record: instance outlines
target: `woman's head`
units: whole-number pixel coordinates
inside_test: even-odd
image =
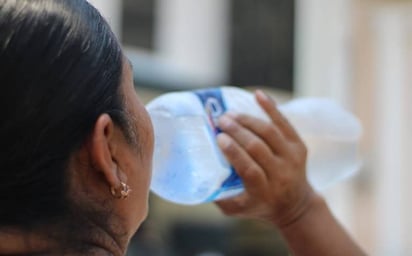
[[[129,64],[125,62],[118,42],[99,13],[84,0],[0,0],[0,84],[2,88],[0,95],[0,104],[2,111],[0,127],[0,140],[3,146],[1,158],[0,181],[0,227],[16,227],[24,229],[32,229],[53,222],[59,223],[65,218],[72,218],[77,213],[94,211],[93,200],[104,200],[106,213],[117,214],[117,207],[127,207],[119,203],[105,200],[106,193],[99,196],[97,187],[106,184],[109,196],[110,186],[117,187],[120,181],[144,186],[143,190],[147,190],[148,181],[138,184],[139,175],[131,170],[138,168],[150,168],[151,148],[151,127],[144,110],[134,94]],[[92,203],[88,207],[81,203]],[[124,145],[119,142],[124,139]]]

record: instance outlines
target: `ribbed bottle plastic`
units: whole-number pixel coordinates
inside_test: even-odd
[[[156,98],[147,104],[147,109],[152,120],[155,133],[155,147],[153,173],[151,185],[151,190],[164,199],[181,204],[198,204],[225,198],[236,195],[243,191],[242,181],[227,161],[217,145],[215,136],[220,132],[216,125],[218,117],[227,111],[247,114],[267,120],[269,119],[265,112],[259,106],[251,92],[234,87],[221,87],[210,89],[167,93]],[[358,146],[362,128],[357,118],[333,101],[320,98],[304,98],[293,100],[277,107],[295,128],[304,141],[308,149],[307,172],[309,181],[315,189],[320,190],[355,173],[359,169]]]

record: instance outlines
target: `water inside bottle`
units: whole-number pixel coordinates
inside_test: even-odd
[[[177,203],[188,204],[193,204],[205,202],[214,192],[218,190],[222,183],[230,174],[230,166],[223,160],[214,138],[214,135],[207,124],[204,116],[187,116],[175,117],[165,114],[158,114],[150,113],[154,123],[155,137],[155,150],[153,171],[157,173],[153,177],[151,187],[155,193],[166,199]]]

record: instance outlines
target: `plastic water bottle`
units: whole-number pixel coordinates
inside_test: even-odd
[[[269,119],[265,112],[259,106],[252,93],[238,88],[230,87],[221,87],[212,89],[167,93],[156,98],[147,105],[148,112],[152,119],[155,133],[155,147],[153,172],[151,190],[164,199],[181,204],[198,204],[225,198],[239,194],[243,191],[242,181],[227,161],[217,145],[216,136],[220,131],[216,125],[218,117],[228,110],[247,114],[267,120]],[[308,149],[307,172],[309,181],[315,189],[320,190],[355,173],[359,168],[357,146],[361,133],[361,126],[358,119],[331,100],[316,98],[304,98],[291,101],[278,107],[303,139]]]

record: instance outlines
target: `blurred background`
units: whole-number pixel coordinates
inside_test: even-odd
[[[90,0],[105,16],[124,46],[125,52],[134,65],[134,73],[137,92],[145,102],[164,92],[230,84],[250,89],[261,88],[281,102],[300,96],[321,96],[335,99],[357,115],[363,123],[364,133],[361,146],[363,167],[357,175],[322,192],[336,216],[350,233],[370,255],[410,255],[412,251],[412,190],[412,178],[412,103],[409,99],[412,95],[412,1],[404,0],[167,0]],[[235,220],[224,217],[213,204],[190,207],[174,205],[152,195],[150,199],[150,215],[133,241],[128,255],[231,256],[288,255],[287,249],[275,229],[259,222]]]

